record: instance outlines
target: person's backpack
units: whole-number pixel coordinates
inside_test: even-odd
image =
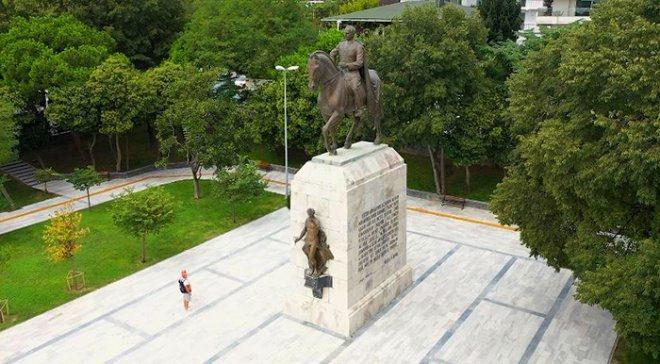
[[[179,285],[179,289],[181,293],[188,293],[188,292],[184,284],[183,279],[179,279],[178,281]]]

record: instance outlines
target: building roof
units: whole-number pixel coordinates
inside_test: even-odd
[[[382,6],[359,11],[351,13],[338,15],[324,18],[321,20],[327,22],[363,22],[386,23],[391,23],[394,19],[402,14],[406,7],[416,7],[431,4],[437,4],[437,0],[418,0],[416,1],[408,1]],[[458,6],[470,13],[474,10],[471,7]]]

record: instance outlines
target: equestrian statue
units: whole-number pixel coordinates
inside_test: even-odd
[[[380,90],[381,82],[375,70],[368,69],[367,59],[363,45],[354,39],[355,33],[355,28],[349,25],[344,28],[344,40],[334,49],[329,54],[323,51],[315,51],[308,58],[309,89],[313,91],[318,87],[320,91],[318,98],[318,105],[325,122],[322,131],[325,146],[329,154],[336,155],[337,145],[335,138],[338,126],[345,116],[353,117],[354,121],[346,137],[344,148],[349,149],[352,144],[353,132],[362,125],[365,108],[373,120],[376,134],[374,144],[379,144],[381,139],[380,123],[382,118],[382,109],[380,103]],[[335,61],[337,55],[340,60],[336,65]]]

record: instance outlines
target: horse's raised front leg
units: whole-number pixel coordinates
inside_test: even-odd
[[[342,119],[344,115],[333,112],[322,129],[322,132],[324,139],[325,146],[329,154],[333,155],[337,155],[336,148],[336,144],[334,135],[336,131],[336,126]]]

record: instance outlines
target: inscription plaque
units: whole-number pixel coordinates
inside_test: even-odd
[[[385,265],[399,254],[396,248],[399,243],[399,196],[394,196],[382,202],[376,206],[362,213],[358,222],[358,273],[362,273],[365,269],[379,260],[383,259]],[[366,277],[362,274],[361,281]]]

